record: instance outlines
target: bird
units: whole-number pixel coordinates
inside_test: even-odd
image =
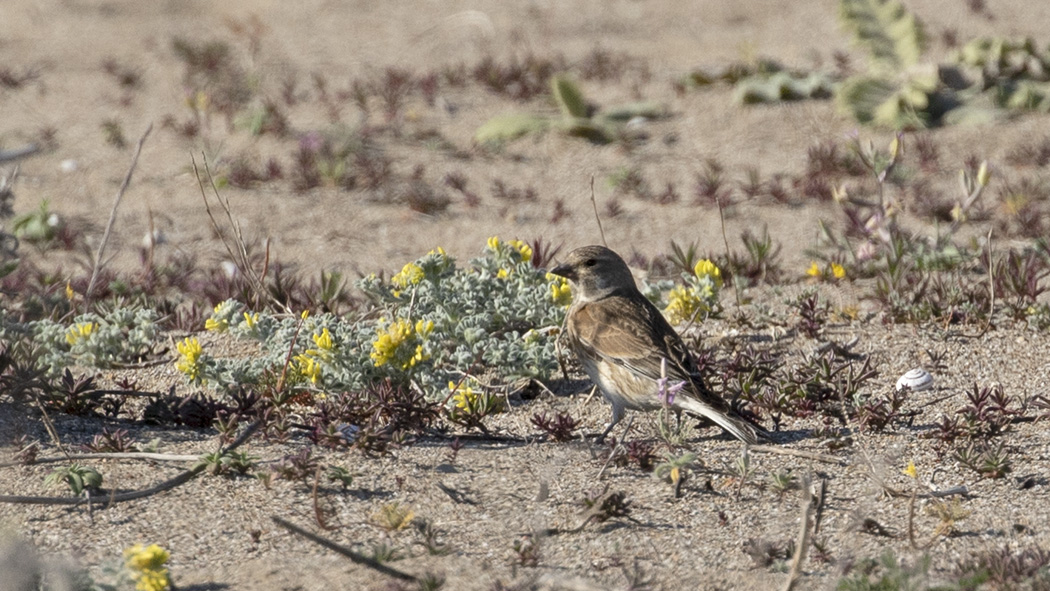
[[[619,255],[607,247],[592,245],[577,248],[568,254],[563,263],[550,269],[550,273],[566,278],[570,284],[573,300],[567,313],[565,328],[568,340],[588,376],[599,388],[612,407],[612,419],[599,440],[604,439],[624,416],[627,409],[644,411],[655,410],[667,405],[676,410],[704,416],[741,441],[753,445],[767,433],[734,411],[728,403],[706,386],[687,347],[656,306],[639,291],[629,267]],[[672,396],[666,396],[667,384],[682,383],[681,389]]]

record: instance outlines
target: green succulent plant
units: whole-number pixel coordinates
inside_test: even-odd
[[[757,74],[746,77],[738,81],[734,88],[734,99],[737,103],[744,104],[766,103],[797,100],[831,98],[835,89],[835,81],[826,74],[815,72],[806,74],[784,71],[780,71],[769,75]]]
[[[981,37],[968,42],[952,56],[952,60],[976,81],[962,93],[968,99],[967,104],[971,111],[997,109],[1010,113],[1026,111],[1050,112],[1050,46],[1040,51],[1031,38],[1016,40],[991,37]],[[980,114],[963,112],[969,116]]]
[[[95,469],[77,463],[73,463],[68,466],[55,468],[45,479],[45,484],[49,486],[64,483],[68,485],[75,496],[81,495],[85,490],[94,491],[101,487],[104,477]]]
[[[580,137],[598,144],[610,143],[622,135],[624,124],[635,117],[643,117],[651,119],[664,117],[667,113],[665,107],[657,103],[647,102],[631,103],[613,107],[604,112],[599,112],[587,102],[577,84],[564,74],[557,74],[550,79],[551,94],[560,111],[560,115],[511,113],[498,115],[484,123],[475,133],[475,141],[480,144],[497,144],[509,142],[524,136],[554,129],[573,137]]]
[[[927,127],[936,117],[933,96],[939,86],[937,70],[933,64],[920,64],[926,44],[922,23],[897,0],[840,0],[840,18],[845,28],[852,33],[855,44],[868,52],[869,70],[843,80],[835,99],[839,108],[863,123],[895,129]]]

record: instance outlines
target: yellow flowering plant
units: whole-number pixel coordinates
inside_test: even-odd
[[[694,321],[703,314],[717,311],[719,307],[718,296],[719,291],[723,284],[721,271],[711,260],[703,259],[694,266],[693,273],[682,273],[683,284],[673,286],[669,292],[667,298],[668,303],[664,309],[664,315],[671,324],[681,324]]]
[[[49,375],[56,376],[72,365],[100,367],[111,367],[117,364],[137,361],[148,355],[155,349],[160,331],[158,323],[159,317],[156,311],[136,306],[113,308],[104,314],[90,313],[78,315],[70,320],[59,322],[47,319],[32,322],[25,325],[41,353],[39,364]],[[0,335],[5,328],[0,324]]]
[[[208,358],[204,355],[203,348],[197,339],[193,337],[187,337],[183,340],[175,345],[179,356],[175,363],[175,368],[186,376],[191,383],[198,384],[203,384],[207,381],[205,375],[208,365]]]
[[[918,472],[916,467],[913,461],[909,461],[905,468],[901,472],[905,475],[913,479],[918,479]]]
[[[67,342],[70,346],[74,346],[78,343],[89,338],[92,333],[98,328],[98,324],[94,322],[83,322],[74,324],[67,330],[65,338]]]
[[[481,389],[475,390],[468,379],[460,382],[450,381],[448,385],[450,392],[450,404],[448,408],[448,416],[450,420],[466,427],[484,430],[483,419],[489,415],[503,412],[506,408],[505,399],[496,394]]]
[[[395,285],[401,288],[405,288],[417,284],[424,279],[425,275],[422,267],[412,262],[404,265],[401,271],[392,277],[391,282]]]
[[[322,365],[331,361],[336,353],[336,346],[335,341],[328,327],[324,325],[319,333],[310,335],[316,347],[308,349],[304,352],[293,356],[293,365],[298,374],[307,379],[314,385],[318,385],[322,376]]]
[[[499,278],[506,278],[520,267],[531,269],[531,263],[533,255],[533,250],[531,246],[523,241],[516,239],[502,242],[498,236],[492,236],[487,241],[487,251],[493,255],[493,259],[498,267],[496,271]]]
[[[528,332],[560,325],[569,294],[568,285],[559,278],[551,279],[533,265],[535,255],[532,247],[520,240],[503,240],[494,236],[487,241],[483,257],[472,260],[469,267],[461,270],[440,248],[402,268],[422,268],[425,277],[412,287],[412,298],[405,298],[394,278],[388,283],[373,276],[360,281],[359,286],[393,320],[384,322],[376,330],[371,356],[374,365],[388,371],[412,371],[413,378],[433,386],[447,383],[452,369],[458,373],[477,364],[497,366],[507,378],[545,375],[557,367],[551,340],[522,338]],[[415,340],[413,323],[421,317],[433,323],[432,333],[422,343]],[[417,274],[413,271],[401,277]]]
[[[146,546],[137,544],[124,551],[124,563],[125,569],[134,583],[136,591],[166,591],[174,588],[168,570],[165,566],[170,557],[170,553],[159,545],[153,544]]]
[[[498,367],[498,375],[508,382],[522,378],[546,378],[558,368],[551,331],[561,325],[571,293],[563,279],[548,279],[543,271],[534,267],[535,253],[525,241],[492,239],[482,255],[462,268],[440,247],[399,267],[400,271],[386,280],[374,273],[359,280],[358,286],[376,312],[349,318],[317,313],[305,317],[249,312],[245,305],[231,300],[218,305],[212,314],[212,327],[225,326],[229,336],[251,339],[260,344],[260,354],[247,358],[213,358],[189,341],[179,347],[178,369],[192,382],[207,379],[208,385],[220,389],[264,379],[266,375],[285,375],[284,385],[293,390],[310,390],[317,398],[330,392],[360,390],[385,379],[420,390],[433,402],[448,398],[447,384],[469,371]],[[497,407],[503,400],[480,391],[475,383],[474,392],[480,396],[481,405],[464,403],[457,412],[477,416]]]
[[[377,332],[376,338],[372,345],[373,350],[370,356],[375,366],[379,367],[389,364],[406,371],[431,357],[427,347],[427,338],[433,330],[434,322],[427,320],[420,320],[413,324],[410,320],[403,318],[398,318],[388,322],[381,318]]]
[[[837,281],[846,278],[847,274],[845,267],[841,264],[833,261],[827,263],[822,267],[816,261],[812,261],[806,271],[806,275],[813,278],[826,281],[832,279]]]
[[[556,305],[567,307],[571,305],[572,299],[571,287],[568,281],[565,277],[560,276],[550,273],[546,273],[545,279],[550,282],[549,286],[551,299]]]

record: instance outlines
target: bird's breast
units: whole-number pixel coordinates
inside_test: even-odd
[[[606,398],[615,406],[620,406],[634,410],[652,410],[659,408],[658,399],[655,395],[657,388],[656,381],[640,376],[621,366],[601,360],[588,360],[583,363],[584,369],[593,382],[597,384]]]

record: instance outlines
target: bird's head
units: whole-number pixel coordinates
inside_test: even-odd
[[[567,278],[571,283],[574,293],[580,301],[589,301],[601,298],[621,289],[637,289],[634,278],[629,268],[622,258],[613,251],[603,246],[592,245],[578,248],[570,252],[563,263],[550,270],[551,273]]]

